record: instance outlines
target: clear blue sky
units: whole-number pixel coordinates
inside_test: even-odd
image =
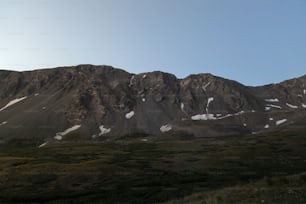
[[[83,64],[107,64],[135,73],[157,70],[174,73],[178,77],[184,77],[192,73],[210,73],[223,77],[233,79],[248,85],[257,85],[275,82],[306,74],[306,0],[301,0],[0,0],[0,69],[27,70],[49,67]]]

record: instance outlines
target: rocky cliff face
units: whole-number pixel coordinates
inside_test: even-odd
[[[48,141],[56,140],[61,141],[72,134],[90,140],[95,140],[118,137],[139,132],[150,134],[184,134],[198,136],[208,136],[250,133],[269,130],[286,126],[304,126],[306,103],[306,76],[274,84],[258,87],[248,87],[233,81],[207,74],[191,75],[183,79],[177,79],[174,75],[160,72],[143,73],[137,75],[107,66],[80,65],[75,67],[63,67],[51,69],[22,72],[0,71],[0,139],[4,141],[16,137],[35,138]]]

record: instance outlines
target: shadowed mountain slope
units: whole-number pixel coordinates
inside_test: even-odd
[[[302,77],[285,81],[281,83],[257,87],[248,87],[234,81],[225,79],[208,74],[191,75],[183,79],[177,79],[174,75],[157,71],[148,73],[134,74],[108,66],[79,65],[77,66],[21,72],[7,71],[0,71],[0,138],[2,142],[15,138],[32,138],[45,141],[65,140],[67,136],[72,134],[83,139],[96,140],[114,138],[139,132],[153,135],[168,134],[184,134],[200,137],[221,135],[244,134],[273,130],[286,127],[298,128],[306,126],[303,122],[306,118],[306,75]]]

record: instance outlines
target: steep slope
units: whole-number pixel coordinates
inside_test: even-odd
[[[266,104],[268,104],[266,107],[272,107],[270,108],[273,109],[285,109],[289,110],[291,109],[306,108],[306,85],[305,87],[306,81],[306,75],[302,76],[302,77],[289,80],[287,80],[278,84],[272,84],[264,86],[252,88],[253,94],[257,97],[265,100]],[[270,106],[269,105],[269,103],[274,105]],[[269,108],[265,108],[269,110],[271,110]]]
[[[174,134],[180,133],[197,136],[210,136],[219,135],[242,134],[274,128],[278,128],[282,123],[303,125],[300,121],[305,118],[304,108],[306,103],[305,76],[278,84],[259,87],[247,87],[234,81],[228,80],[208,74],[191,75],[183,79],[177,79],[174,75],[161,72],[142,73],[136,75],[108,66],[79,65],[74,67],[62,67],[58,68],[23,72],[0,71],[0,139],[4,142],[13,138],[36,138],[40,140],[52,141],[65,139],[67,135],[72,134],[82,138],[91,140],[106,139],[141,132],[149,134],[159,134],[163,133]]]

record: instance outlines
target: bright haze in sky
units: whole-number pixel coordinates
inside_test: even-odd
[[[209,73],[238,81],[247,85],[258,85],[277,82],[306,74],[306,0],[301,0],[0,0],[0,69],[25,70],[82,64],[110,65],[135,73],[159,70],[172,73],[181,78],[190,74],[203,73]]]

